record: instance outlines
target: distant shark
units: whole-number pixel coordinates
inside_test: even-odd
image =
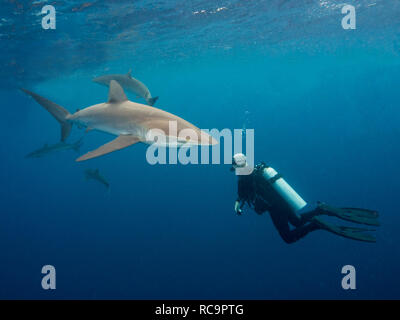
[[[97,181],[107,187],[108,189],[110,185],[107,180],[99,173],[99,169],[86,169],[85,172],[85,176],[86,180],[92,179],[93,180]]]
[[[60,142],[56,144],[51,145],[45,144],[43,147],[36,150],[26,155],[25,158],[38,158],[54,153],[61,151],[68,150],[74,150],[79,153],[80,147],[83,145],[82,138],[80,139],[74,143],[70,144],[64,142]]]
[[[61,141],[64,141],[70,133],[73,123],[85,127],[89,130],[93,129],[119,136],[117,138],[93,151],[91,151],[80,157],[75,161],[83,161],[104,155],[140,142],[151,144],[155,142],[151,137],[152,130],[160,130],[165,133],[165,139],[167,146],[176,145],[213,145],[218,143],[214,138],[185,120],[177,116],[162,110],[149,106],[132,102],[128,100],[122,88],[115,80],[111,80],[110,84],[108,101],[79,110],[75,114],[70,114],[67,110],[51,101],[25,89],[20,89],[31,96],[51,114],[61,124]],[[189,130],[195,133],[197,137],[186,136],[186,140],[179,136],[181,130],[191,129]],[[170,130],[170,122],[176,123],[176,130]]]
[[[145,99],[148,105],[153,106],[159,97],[152,97],[150,92],[146,85],[131,76],[131,70],[126,74],[114,74],[101,76],[93,79],[93,83],[94,82],[107,86],[111,85],[110,84],[111,80],[115,80],[126,90],[132,92],[141,97]]]

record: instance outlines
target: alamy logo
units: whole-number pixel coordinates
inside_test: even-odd
[[[342,274],[346,274],[347,275],[343,277],[341,284],[343,289],[345,290],[352,289],[352,290],[356,289],[356,270],[354,266],[350,265],[345,265],[344,267],[343,265],[341,272]]]
[[[168,134],[164,131],[160,129],[150,129],[146,135],[146,143],[150,144],[146,152],[146,159],[149,164],[179,164],[210,164],[210,145],[211,147],[211,164],[232,164],[232,160],[233,154],[242,153],[243,145],[243,136],[245,137],[247,164],[245,167],[235,169],[237,175],[248,175],[252,173],[254,166],[254,129],[234,129],[233,131],[229,129],[224,129],[220,131],[216,129],[209,130],[205,129],[201,130],[200,132],[190,128],[181,129],[178,133],[178,126],[176,121],[169,121],[168,130]],[[221,158],[221,137],[224,141],[223,148],[223,161]],[[168,160],[167,157],[167,148],[168,146]]]
[[[47,5],[43,7],[41,11],[41,14],[46,14],[42,19],[41,25],[42,23],[42,28],[46,30],[49,29],[56,29],[56,11],[53,5]]]
[[[56,271],[54,266],[50,265],[46,265],[42,267],[41,273],[46,275],[42,278],[41,284],[43,289],[46,290],[52,289],[52,290],[56,289]]]
[[[341,23],[342,24],[342,28],[346,30],[351,29],[356,29],[356,11],[354,6],[350,5],[347,5],[343,6],[341,11],[342,13],[347,15],[343,17]]]

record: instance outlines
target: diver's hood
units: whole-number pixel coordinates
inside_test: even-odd
[[[242,168],[246,166],[247,164],[246,157],[245,155],[241,153],[238,153],[233,156],[232,163],[231,171],[235,170],[237,168]]]

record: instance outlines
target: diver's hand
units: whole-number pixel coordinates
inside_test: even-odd
[[[240,201],[236,200],[238,201],[235,201],[235,205],[234,208],[237,215],[241,215],[242,213],[242,209],[240,207]]]

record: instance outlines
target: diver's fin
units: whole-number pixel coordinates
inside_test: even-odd
[[[362,215],[366,217],[374,218],[378,218],[379,217],[379,213],[377,211],[373,210],[358,208],[341,208],[342,210],[346,210],[350,212],[354,212],[358,214],[358,215]]]
[[[120,135],[115,139],[110,142],[105,144],[97,149],[89,152],[75,160],[78,161],[82,161],[90,159],[104,155],[124,148],[134,144],[140,141],[137,137],[130,135]]]
[[[127,77],[131,79],[132,79],[132,74],[131,76],[132,72],[132,68],[131,70],[130,68],[127,74]]]
[[[343,237],[355,240],[367,242],[376,242],[376,238],[372,235],[366,232],[375,231],[371,229],[357,228],[344,226],[340,226],[331,224],[324,221],[319,217],[314,217],[312,220],[322,229]]]
[[[151,106],[153,106],[158,99],[160,97],[156,96],[158,97],[153,97],[148,99],[148,104]]]
[[[37,94],[25,89],[21,88],[21,92],[22,91],[32,97],[43,107],[60,123],[61,127],[61,141],[65,141],[69,135],[71,131],[72,125],[68,120],[70,114],[67,110],[53,102]]]
[[[366,209],[354,208],[338,208],[322,203],[318,203],[318,207],[322,212],[322,213],[330,216],[334,216],[343,220],[361,224],[376,226],[381,225],[377,219],[379,215],[377,211],[370,210]]]
[[[124,91],[118,82],[114,80],[111,80],[110,83],[109,90],[109,94],[108,103],[115,103],[122,102],[128,100],[126,96]]]

